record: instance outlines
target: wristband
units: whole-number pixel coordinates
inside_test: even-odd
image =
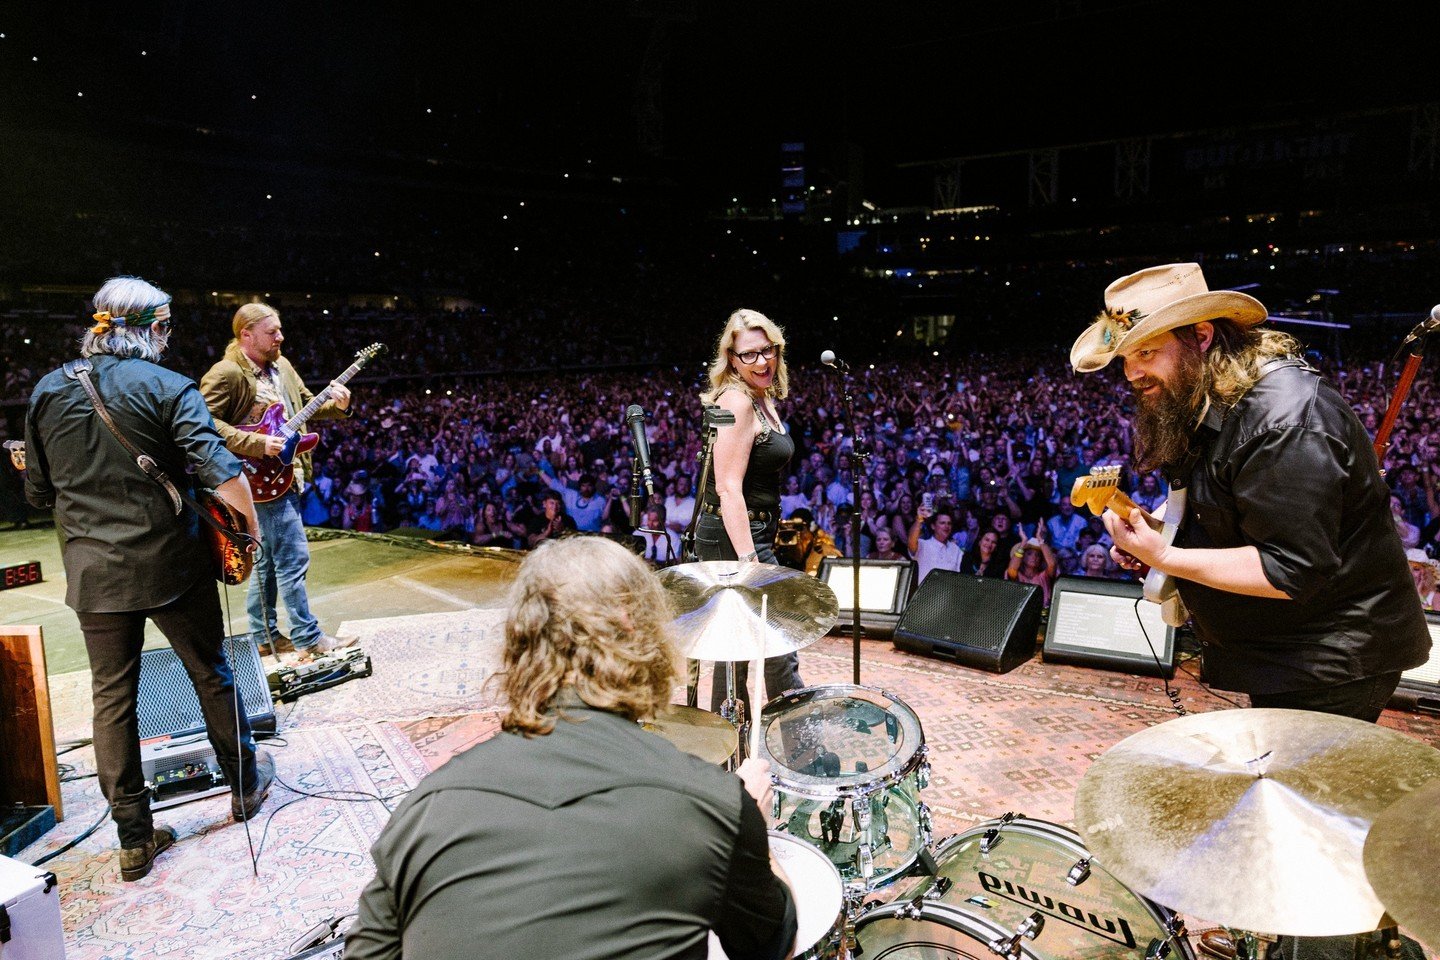
[[[758,559],[758,551],[752,551],[737,558],[739,562],[746,562]]]

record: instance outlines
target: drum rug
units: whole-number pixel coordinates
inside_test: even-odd
[[[257,876],[253,873],[245,829],[229,819],[228,796],[202,800],[158,812],[156,821],[175,827],[180,839],[142,882],[124,884],[119,877],[114,826],[109,824],[45,866],[58,876],[70,960],[138,958],[279,960],[296,937],[316,923],[349,914],[373,870],[368,851],[395,802],[429,771],[498,730],[497,693],[491,680],[499,665],[502,634],[499,611],[476,611],[348,622],[342,631],[356,636],[372,659],[375,674],[277,706],[280,737],[269,742],[280,779],[250,831],[259,855]],[[1130,734],[1175,716],[1159,679],[1032,661],[1002,676],[895,650],[886,642],[864,641],[860,678],[909,704],[920,720],[935,773],[922,798],[933,810],[937,839],[1010,811],[1061,824],[1072,824],[1075,787],[1094,758]],[[20,855],[31,862],[77,836],[104,814],[88,747],[63,754],[65,821]],[[846,684],[852,680],[851,640],[831,636],[801,651],[801,674],[808,685]],[[88,673],[51,678],[60,742],[89,736]],[[1382,723],[1440,747],[1440,718],[1387,711]],[[1183,672],[1173,684],[1187,710],[1232,709]]]

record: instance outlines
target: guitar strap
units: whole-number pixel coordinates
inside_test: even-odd
[[[164,488],[171,499],[176,516],[180,514],[184,505],[188,505],[199,517],[242,548],[255,542],[252,535],[227,529],[187,492],[178,488],[153,458],[141,451],[121,432],[103,403],[90,377],[94,364],[83,358],[65,363],[62,368],[65,376],[80,383],[97,413],[112,435],[135,461],[142,472]]]

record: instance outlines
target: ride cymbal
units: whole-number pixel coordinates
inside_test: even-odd
[[[737,662],[783,655],[797,651],[824,636],[837,621],[838,605],[834,593],[826,584],[799,571],[775,565],[759,563],[739,564],[734,561],[705,561],[671,566],[658,572],[677,616],[673,622],[679,651],[694,659]],[[762,594],[767,600],[766,619],[760,617]]]
[[[1385,911],[1366,879],[1361,855],[1370,824],[1394,802],[1440,774],[1440,751],[1394,731],[1353,719],[1307,711],[1255,708],[1198,714],[1174,719],[1132,735],[1107,751],[1088,769],[1077,790],[1074,820],[1087,846],[1106,868],[1133,890],[1174,910],[1248,932],[1310,936],[1347,935],[1378,929]]]

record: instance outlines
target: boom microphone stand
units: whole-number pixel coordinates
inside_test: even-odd
[[[861,568],[860,548],[863,523],[860,508],[863,478],[867,473],[865,466],[872,453],[866,447],[864,433],[853,409],[852,383],[848,364],[836,357],[832,351],[822,353],[821,362],[836,369],[842,376],[842,396],[847,418],[853,426],[851,461],[852,471],[852,510],[850,543],[852,552],[852,643],[853,683],[858,686],[861,682],[860,665],[861,640],[863,633],[860,621],[860,590]]]

